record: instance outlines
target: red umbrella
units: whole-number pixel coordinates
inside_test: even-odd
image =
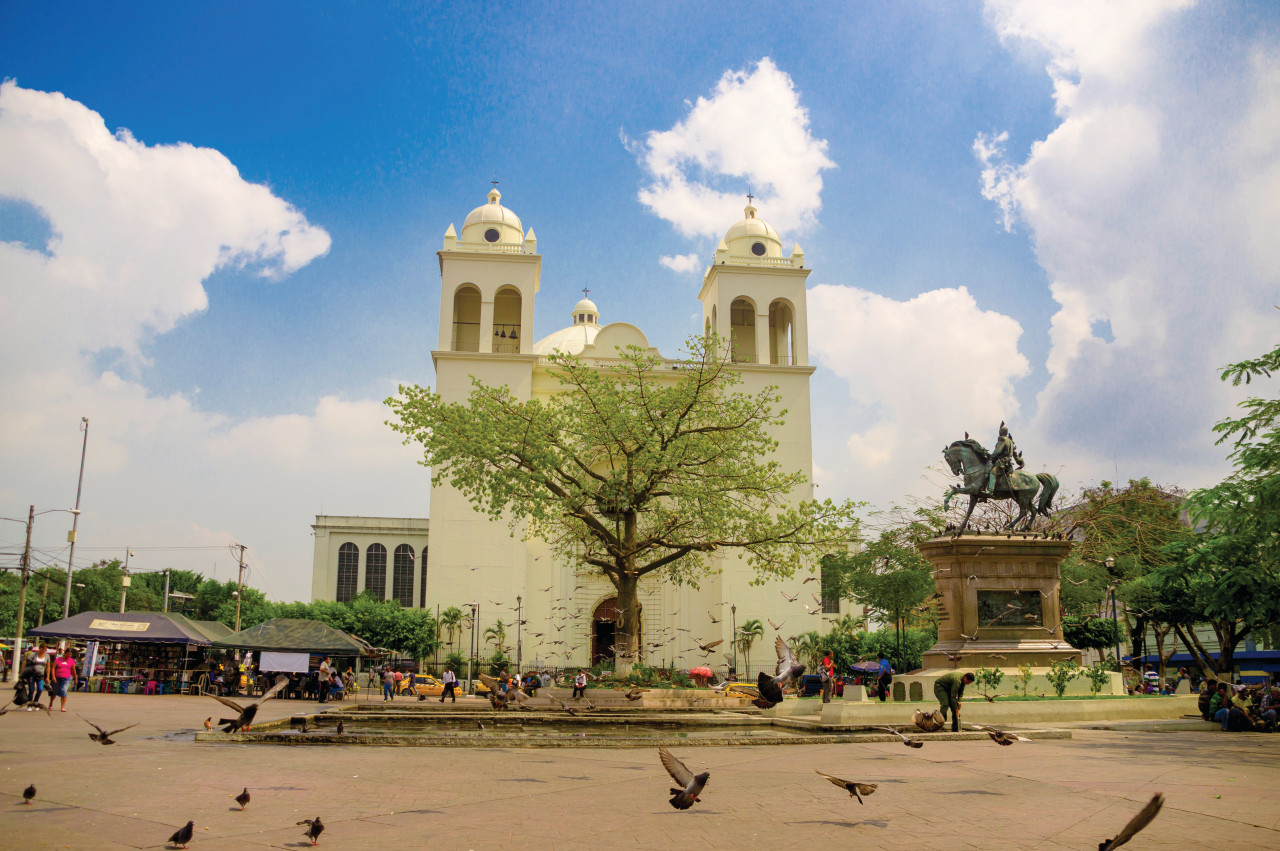
[[[690,669],[689,673],[694,676],[710,677],[714,674],[709,667],[703,666]]]

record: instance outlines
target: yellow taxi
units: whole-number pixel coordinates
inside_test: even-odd
[[[405,675],[405,677],[396,686],[396,695],[418,695],[430,697],[440,697],[444,690],[444,684],[434,676],[423,674]]]
[[[759,697],[758,687],[754,684],[743,682],[734,682],[726,685],[723,691],[724,696],[751,699]]]

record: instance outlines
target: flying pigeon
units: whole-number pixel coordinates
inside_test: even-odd
[[[1034,741],[1018,734],[1000,730],[996,728],[983,725],[969,724],[970,727],[981,730],[987,733],[992,740],[999,745],[1006,746],[1012,745],[1015,741],[1028,742]]]
[[[488,697],[492,708],[496,710],[504,710],[508,708],[508,695],[501,693],[499,681],[487,674],[481,673],[478,676],[481,681],[488,689]]]
[[[31,784],[23,790],[22,796],[25,804],[29,805],[36,795],[37,791],[35,785]]]
[[[804,579],[802,583],[803,584],[814,581],[818,581],[819,577],[810,576]]]
[[[304,820],[297,823],[297,825],[307,825],[308,829],[304,832],[304,836],[311,839],[313,846],[318,845],[318,838],[325,828],[319,816],[312,820]]]
[[[766,619],[772,628],[776,631],[781,629],[785,625],[785,621],[779,624],[775,624],[771,619]]]
[[[237,804],[239,804],[242,811],[243,811],[252,798],[246,787],[239,795],[233,797]]]
[[[794,602],[798,597],[798,593],[793,595],[789,595],[784,591],[780,591],[783,597],[789,602]]]
[[[647,689],[636,687],[634,687],[623,694],[630,701],[640,700]]]
[[[712,623],[719,623],[721,618],[717,618],[714,614],[712,614],[709,610],[708,615]]]
[[[861,795],[869,795],[875,792],[877,788],[877,784],[869,784],[846,780],[830,775],[824,773],[820,771],[816,771],[819,775],[823,777],[833,784],[848,791],[851,797],[856,797],[860,804],[865,804]]]
[[[1163,797],[1162,793],[1156,793],[1152,798],[1125,826],[1115,837],[1109,840],[1099,843],[1099,851],[1110,851],[1125,844],[1148,825],[1158,814],[1163,804]]]
[[[714,648],[723,643],[723,639],[719,639],[705,644],[700,644],[698,645],[704,654],[710,654]]]
[[[194,831],[194,822],[189,820],[186,825],[175,832],[169,839],[167,844],[180,845],[185,849],[192,838]]]
[[[759,672],[757,685],[762,699],[766,701],[770,707],[782,702],[782,688],[804,674],[805,666],[798,664],[790,649],[779,635],[775,640],[775,649],[778,658],[777,675],[772,677],[765,671]]]
[[[709,779],[709,771],[695,775],[679,760],[664,748],[659,747],[659,755],[663,765],[678,786],[668,789],[672,796],[670,803],[676,809],[687,810],[696,802]]]
[[[276,681],[259,699],[245,707],[220,695],[209,695],[240,714],[236,719],[219,719],[217,723],[227,725],[222,728],[222,732],[235,732],[242,729],[248,731],[255,717],[260,705],[286,686],[289,678],[281,676]]]
[[[908,747],[919,749],[923,747],[923,741],[917,738],[907,736],[895,729],[890,727],[878,727],[875,729],[880,729],[897,736],[901,739],[903,744]]]
[[[88,736],[93,740],[104,746],[116,743],[111,737],[134,727],[137,723],[112,731],[106,731],[101,727],[85,719],[81,716],[85,722],[96,729],[97,733],[89,733]]]

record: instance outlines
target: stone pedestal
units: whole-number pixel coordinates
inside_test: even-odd
[[[921,552],[933,563],[938,591],[942,594],[938,641],[923,657],[927,671],[1000,666],[1007,672],[1021,665],[1045,669],[1055,660],[1081,661],[1081,652],[1070,646],[1062,636],[1059,593],[1060,565],[1070,551],[1072,542],[1047,539],[1030,533],[966,534],[958,538],[938,537],[920,545]]]

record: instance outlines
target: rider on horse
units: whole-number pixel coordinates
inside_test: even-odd
[[[1019,469],[1025,466],[1021,454],[1018,450],[1004,421],[999,426],[999,435],[994,448],[989,457],[989,471],[987,489],[987,493],[994,493],[998,482],[1008,487],[1009,476],[1013,470],[1013,465],[1016,460]]]

